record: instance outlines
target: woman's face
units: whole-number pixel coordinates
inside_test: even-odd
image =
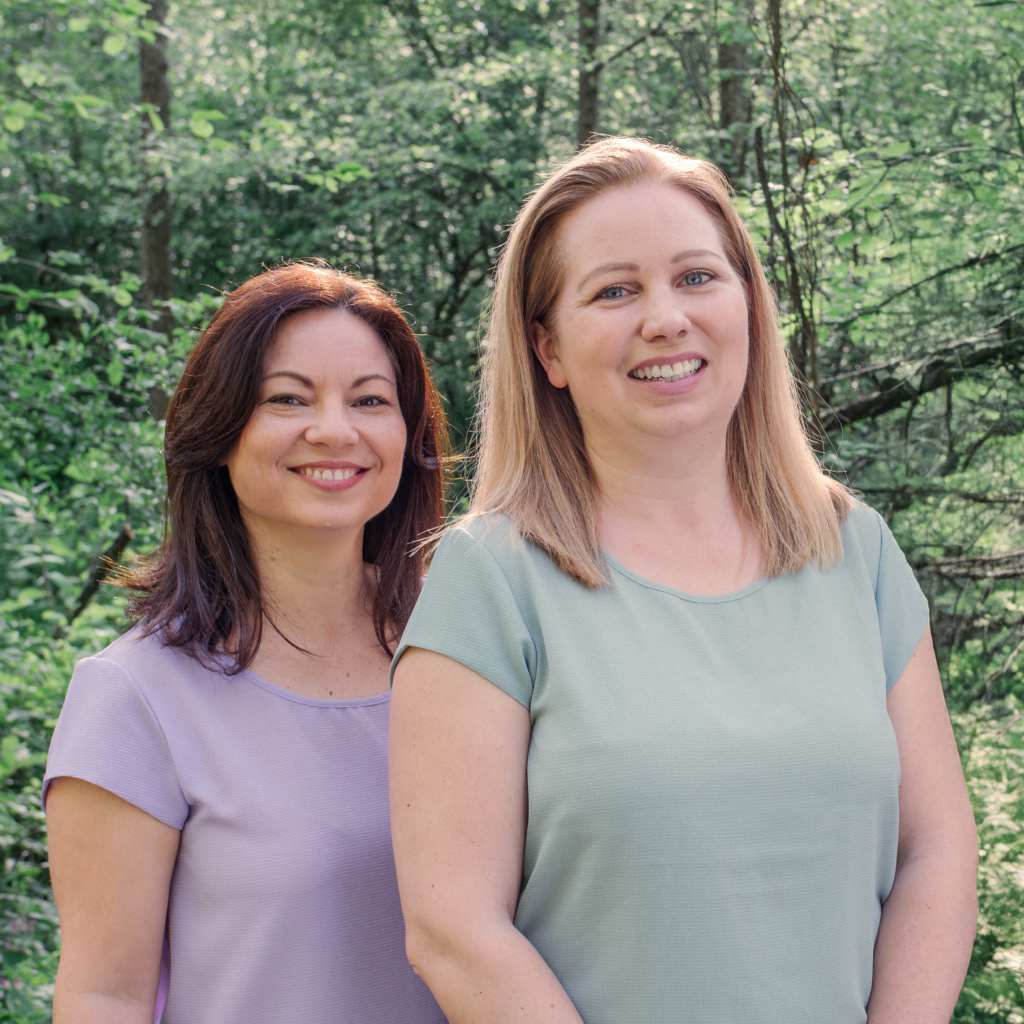
[[[748,358],[747,306],[744,285],[729,263],[716,224],[700,201],[685,191],[660,183],[610,190],[573,211],[560,224],[557,239],[566,273],[549,330],[534,322],[530,338],[553,386],[570,388],[589,447],[600,449],[610,444],[628,449],[655,438],[676,439],[686,435],[701,444],[713,437],[722,442],[745,383]]]
[[[398,402],[396,371],[378,335],[370,326],[350,313],[334,309],[295,314],[282,323],[265,361],[259,401],[226,463],[246,526],[264,538],[297,530],[359,528],[391,502],[401,475],[407,430]]]

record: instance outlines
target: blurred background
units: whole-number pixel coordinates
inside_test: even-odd
[[[1024,12],[1020,0],[720,0],[708,3],[629,0],[272,0],[155,0],[0,0],[0,904],[0,1022],[47,1022],[60,934],[50,896],[39,791],[46,746],[75,659],[102,648],[124,628],[122,594],[101,584],[106,564],[155,547],[162,527],[162,430],[166,404],[196,333],[226,290],[284,258],[320,257],[396,291],[422,338],[464,449],[472,421],[476,359],[495,261],[519,203],[547,171],[595,132],[645,136],[717,163],[729,177],[779,297],[791,362],[802,383],[807,425],[825,466],[886,516],[931,600],[932,624],[983,843],[980,932],[956,1021],[1024,1023],[1024,322]],[[451,493],[453,509],[465,500],[464,480]]]

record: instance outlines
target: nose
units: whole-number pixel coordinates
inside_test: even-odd
[[[641,336],[645,342],[667,341],[671,342],[690,331],[692,326],[686,311],[686,298],[672,287],[663,287],[649,293],[644,304]]]
[[[314,407],[313,415],[306,428],[305,437],[308,442],[315,445],[323,445],[333,449],[341,449],[358,443],[361,438],[351,410],[345,402],[339,400],[319,403]]]

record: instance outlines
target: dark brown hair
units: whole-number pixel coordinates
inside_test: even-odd
[[[440,527],[443,519],[443,472],[448,454],[447,421],[415,336],[394,300],[378,286],[318,264],[294,263],[268,270],[229,293],[193,348],[168,410],[164,451],[168,488],[163,546],[123,575],[120,582],[135,592],[129,611],[147,635],[158,633],[164,645],[181,648],[203,663],[235,673],[249,665],[259,648],[265,616],[257,567],[224,460],[235,445],[258,403],[264,360],[283,319],[311,310],[341,309],[359,318],[375,330],[396,367],[399,403],[408,433],[400,482],[391,503],[364,526],[363,558],[377,569],[372,596],[372,615],[376,636],[387,653],[407,621],[419,592],[424,562],[416,540]],[[225,665],[225,654],[237,664]]]

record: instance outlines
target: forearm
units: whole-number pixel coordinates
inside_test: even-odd
[[[582,1024],[582,1020],[557,978],[533,946],[509,921],[482,928],[451,928],[444,932],[411,929],[408,945],[410,961],[429,986],[451,1024]]]
[[[972,848],[953,854],[920,856],[898,867],[891,893],[884,904],[875,947],[873,982],[868,1009],[868,1024],[947,1024],[953,1012],[971,955],[977,919],[976,862]]]

